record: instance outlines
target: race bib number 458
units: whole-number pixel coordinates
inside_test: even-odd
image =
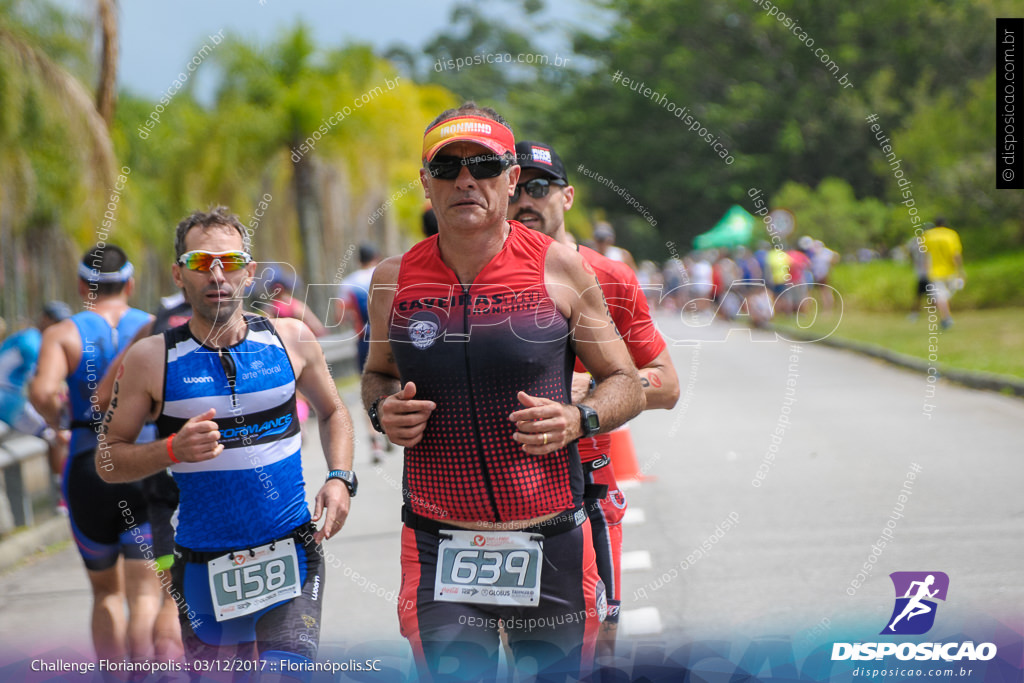
[[[488,532],[447,530],[442,533],[439,545],[435,584],[435,599],[442,601],[498,605],[535,606],[539,604],[541,574],[543,555],[543,536],[522,532]]]
[[[285,539],[253,549],[251,555],[249,551],[241,551],[223,556],[210,561],[207,566],[211,593],[217,622],[249,614],[268,606],[300,595],[301,591],[296,550],[293,539]]]

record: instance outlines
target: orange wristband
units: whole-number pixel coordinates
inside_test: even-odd
[[[167,452],[169,457],[172,462],[179,465],[181,461],[177,458],[175,456],[173,452],[172,445],[173,440],[177,433],[173,433],[168,437],[167,444]]]

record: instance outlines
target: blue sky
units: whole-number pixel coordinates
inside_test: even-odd
[[[458,0],[383,0],[376,2],[349,2],[342,0],[261,0],[225,0],[178,0],[174,2],[128,0],[120,3],[120,86],[134,93],[156,99],[166,90],[209,36],[223,30],[261,41],[270,41],[301,20],[310,28],[318,44],[325,47],[336,47],[348,41],[364,42],[381,49],[400,43],[417,49],[447,26],[451,10]],[[557,15],[560,23],[567,17],[575,21],[592,22],[593,17],[584,0],[557,0]],[[202,100],[209,94],[212,84],[199,80],[196,93]],[[499,14],[515,24],[517,19],[512,12],[503,11]],[[508,10],[509,3],[497,2],[488,7]],[[556,0],[548,0],[549,9]]]

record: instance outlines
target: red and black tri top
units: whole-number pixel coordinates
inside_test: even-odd
[[[507,416],[523,407],[516,398],[519,391],[569,404],[572,367],[575,357],[571,349],[568,322],[549,295],[545,279],[545,257],[553,240],[510,220],[511,231],[503,246],[469,286],[462,285],[453,271],[442,261],[436,235],[417,244],[402,257],[389,328],[389,340],[403,381],[416,383],[416,399],[436,402],[421,442],[405,450],[403,495],[405,504],[415,513],[432,519],[503,522],[526,519],[571,509],[582,502],[583,477],[575,444],[545,456],[527,455],[513,438],[516,428]]]

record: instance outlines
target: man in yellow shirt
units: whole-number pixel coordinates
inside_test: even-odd
[[[949,301],[955,291],[962,289],[966,279],[962,259],[962,245],[957,233],[945,225],[945,218],[937,217],[933,228],[925,230],[923,234],[924,246],[928,263],[929,295],[935,299],[935,304],[940,312],[942,329],[948,329],[952,324],[949,306]]]

